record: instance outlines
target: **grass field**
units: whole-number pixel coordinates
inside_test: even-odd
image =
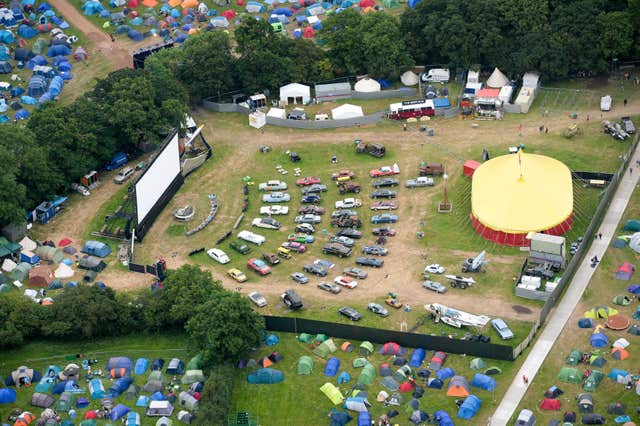
[[[582,392],[582,385],[563,383],[558,381],[556,377],[562,367],[566,366],[565,360],[571,350],[576,349],[587,352],[592,350],[588,340],[593,329],[578,329],[577,324],[578,319],[584,316],[584,312],[596,306],[607,305],[617,309],[621,314],[630,319],[636,308],[636,303],[623,307],[612,304],[613,297],[620,294],[629,294],[625,290],[627,286],[635,281],[619,281],[614,279],[615,271],[622,262],[628,261],[638,266],[638,255],[628,248],[618,249],[610,247],[602,259],[581,301],[529,388],[516,413],[525,408],[533,409],[542,425],[554,418],[561,419],[560,413],[542,412],[538,407],[546,389],[552,385],[558,386],[566,392],[560,399],[563,405],[561,410],[577,410],[576,396]],[[636,378],[638,374],[637,368],[640,357],[637,351],[638,338],[623,331],[616,332],[606,329],[605,333],[608,337],[610,346],[602,349],[607,363],[599,370],[607,374],[614,368],[626,370]],[[629,391],[609,378],[605,378],[593,395],[595,408],[594,412],[604,415],[611,421],[615,416],[606,414],[606,408],[609,403],[621,402],[627,405],[627,413],[633,416],[638,399],[634,390]],[[612,342],[622,337],[630,341],[631,345],[628,349],[630,357],[623,361],[614,360],[609,354]],[[636,189],[621,222],[622,226],[629,219],[637,219],[640,214],[640,193]],[[580,363],[576,368],[583,372],[586,368],[595,369]],[[630,234],[619,230],[619,235]],[[638,322],[632,320],[632,324]]]

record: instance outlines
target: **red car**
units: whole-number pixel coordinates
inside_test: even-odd
[[[393,210],[397,209],[397,205],[395,202],[391,201],[378,201],[371,204],[371,210]]]
[[[400,173],[399,167],[395,164],[392,166],[384,166],[377,169],[373,169],[369,173],[371,177],[381,177],[386,176],[395,175]]]
[[[321,182],[320,178],[309,176],[311,177],[307,177],[300,179],[296,180],[296,185],[301,186],[305,186],[322,183]]]
[[[248,267],[252,269],[262,276],[269,274],[271,271],[271,269],[263,260],[255,258],[252,258],[248,260]]]
[[[335,180],[343,180],[339,178],[348,179],[354,179],[355,177],[355,173],[347,169],[343,169],[338,172],[332,174],[332,179]]]

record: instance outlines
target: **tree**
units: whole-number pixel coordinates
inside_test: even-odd
[[[0,163],[3,169],[0,175],[0,223],[5,225],[24,220],[24,216],[26,197],[26,188],[17,178],[19,172],[18,161],[15,155],[5,148],[4,146],[0,145]]]
[[[625,12],[616,11],[600,15],[600,25],[601,30],[600,37],[600,46],[605,57],[608,59],[624,57],[629,53],[633,44],[633,37],[634,29],[629,14]]]
[[[223,291],[214,297],[195,307],[193,316],[188,320],[185,328],[194,344],[201,352],[204,364],[209,366],[226,362],[234,362],[259,344],[261,332],[264,328],[264,319],[253,310],[248,299],[236,292]]]
[[[164,282],[164,289],[162,292],[166,301],[166,305],[170,307],[170,317],[172,322],[176,324],[182,324],[187,322],[194,313],[194,305],[202,303],[209,299],[218,297],[218,294],[223,291],[222,287],[218,282],[214,281],[210,272],[202,269],[197,266],[187,264],[180,267],[178,269],[169,271],[167,277]]]
[[[251,52],[274,51],[285,39],[274,33],[270,24],[266,20],[246,19],[234,31],[234,39],[236,43],[236,51],[241,55],[246,55]]]
[[[242,82],[242,88],[249,93],[256,92],[262,92],[265,88],[274,91],[284,84],[291,81],[292,69],[292,61],[288,58],[269,51],[253,51],[245,55],[238,60],[237,65],[238,80]]]
[[[233,365],[227,364],[214,366],[208,373],[208,378],[204,385],[202,393],[202,398],[199,402],[198,416],[196,418],[196,424],[204,426],[217,425],[226,425],[228,414],[231,409],[231,398],[234,385],[234,377],[236,376]]]
[[[0,347],[8,349],[14,349],[24,344],[29,337],[36,336],[40,325],[37,311],[40,307],[27,298],[14,292],[0,297],[0,324],[3,324],[0,328]]]

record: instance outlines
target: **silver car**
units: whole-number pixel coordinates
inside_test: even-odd
[[[440,283],[435,281],[427,280],[422,283],[423,288],[434,291],[441,294],[446,292],[447,291],[447,287]]]
[[[259,293],[254,291],[248,294],[248,298],[257,306],[259,307],[263,307],[267,305],[267,302],[265,298]]]
[[[270,192],[272,193],[264,194],[261,201],[268,203],[273,203],[286,202],[290,201],[290,195],[289,193],[277,192]]]
[[[321,222],[321,216],[317,215],[310,214],[306,214],[304,215],[300,215],[295,217],[295,223],[300,223],[317,224]]]

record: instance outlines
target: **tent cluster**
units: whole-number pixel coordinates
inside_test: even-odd
[[[33,387],[29,411],[12,410],[13,424],[19,425],[18,418],[26,413],[34,417],[25,425],[37,420],[38,424],[61,424],[60,422],[50,423],[46,421],[61,416],[64,424],[73,425],[76,418],[81,426],[95,426],[98,419],[134,426],[141,426],[141,415],[156,419],[152,420],[153,424],[164,426],[173,425],[172,419],[176,407],[180,410],[175,417],[183,423],[189,424],[195,417],[205,380],[199,356],[195,356],[186,365],[179,358],[171,359],[163,373],[164,360],[140,358],[134,363],[129,357],[114,357],[109,359],[103,369],[97,367],[97,361],[78,357],[78,363],[70,363],[63,368],[50,364],[42,373],[24,365],[10,373],[5,381],[6,388],[0,390],[0,404],[15,404],[16,392],[13,387]],[[39,420],[34,413],[36,409],[41,410]]]
[[[78,287],[78,282],[93,283],[99,272],[105,268],[106,264],[102,259],[111,253],[109,246],[101,242],[95,241],[88,241],[82,249],[82,254],[72,246],[72,241],[66,237],[56,244],[52,241],[36,242],[25,236],[19,243],[8,242],[4,237],[0,237],[0,293],[12,291],[13,288],[21,288],[26,285],[30,287],[24,290],[24,295],[28,297],[33,301],[45,305],[52,304],[54,299],[47,296],[47,292],[65,287]],[[95,282],[98,287],[105,287],[103,283]]]
[[[76,60],[87,60],[87,52],[81,47],[74,48],[73,44],[77,41],[77,37],[65,35],[64,30],[70,28],[68,23],[58,16],[48,2],[22,1],[12,1],[0,9],[0,95],[0,123],[10,122],[9,109],[15,111],[12,121],[16,122],[29,118],[30,114],[28,109],[22,107],[26,105],[39,105],[56,99],[60,94],[65,82],[73,78],[71,58],[73,55]],[[27,69],[33,72],[25,83],[14,73],[15,69]]]

